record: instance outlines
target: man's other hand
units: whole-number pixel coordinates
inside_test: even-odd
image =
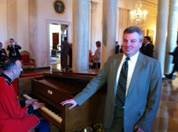
[[[69,100],[62,101],[60,104],[64,106],[66,105],[70,107],[69,108],[70,110],[75,107],[77,106],[77,102],[73,99],[69,99]]]

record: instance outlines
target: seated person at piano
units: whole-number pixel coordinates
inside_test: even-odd
[[[22,67],[20,60],[9,60],[4,64],[2,72],[0,75],[0,132],[28,132],[38,128],[39,132],[49,132],[49,126],[46,122],[44,125],[44,121],[41,121],[38,116],[37,116],[32,112],[43,106],[43,104],[34,99],[31,99],[24,101],[25,103],[24,107],[21,106],[14,88],[11,82],[18,78],[23,70]],[[46,131],[42,131],[42,129],[44,130]]]

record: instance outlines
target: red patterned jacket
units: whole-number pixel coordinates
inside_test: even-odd
[[[13,86],[7,82],[5,78],[1,77],[0,78],[0,132],[28,132],[30,131],[37,126],[39,122],[39,118],[37,116],[28,114],[28,108],[26,107],[22,108],[20,105],[17,95]]]

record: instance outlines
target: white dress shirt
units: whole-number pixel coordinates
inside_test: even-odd
[[[128,70],[127,81],[126,90],[126,94],[127,96],[129,86],[131,81],[132,77],[135,67],[138,57],[139,53],[138,51],[136,54],[130,57],[130,60],[128,60]],[[123,55],[121,62],[118,68],[116,80],[117,82],[117,86],[118,84],[118,82],[121,70],[123,64],[127,56],[125,55]]]

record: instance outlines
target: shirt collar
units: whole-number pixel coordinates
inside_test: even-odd
[[[4,77],[8,84],[11,84],[12,83],[12,79],[5,74],[3,73],[1,73],[0,76]]]
[[[136,61],[138,57],[139,53],[138,51],[137,53],[132,56],[131,56],[129,61]],[[123,59],[125,60],[127,56],[124,54]]]

